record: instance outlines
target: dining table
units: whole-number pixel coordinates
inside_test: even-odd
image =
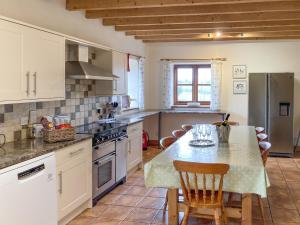
[[[179,174],[175,169],[173,165],[174,160],[203,163],[224,163],[230,166],[228,173],[224,176],[223,191],[226,192],[237,193],[241,194],[242,198],[241,208],[226,207],[226,212],[228,217],[241,219],[241,225],[252,225],[252,195],[258,195],[262,198],[267,198],[267,189],[270,184],[263,163],[256,135],[255,127],[251,126],[231,126],[229,134],[228,142],[219,142],[218,132],[215,125],[205,125],[211,130],[210,135],[204,138],[212,141],[212,145],[208,146],[193,146],[189,143],[195,138],[192,130],[189,131],[170,146],[144,165],[144,169],[145,183],[146,187],[152,187],[167,188],[168,204],[168,218],[169,224],[174,225],[179,223],[178,215],[181,210],[181,205],[178,201],[178,191],[181,187],[180,183]],[[201,187],[201,179],[199,179],[198,187]]]

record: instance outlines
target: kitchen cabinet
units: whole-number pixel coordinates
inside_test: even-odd
[[[131,125],[128,126],[128,131],[127,129],[128,137],[128,144],[127,163],[127,169],[128,173],[130,171],[139,165],[142,161],[142,150],[143,152],[142,145],[142,140],[143,124],[144,123],[141,122]]]
[[[64,37],[25,26],[16,23],[0,20],[0,65],[1,71],[0,76],[1,80],[0,85],[0,104],[14,103],[35,101],[64,99],[65,95],[64,55],[65,43]]]
[[[110,60],[103,60],[103,56],[101,57],[102,61],[106,61],[108,65],[101,65],[98,61],[96,65],[102,68],[112,72],[115,75],[119,77],[110,81],[112,80],[100,80],[96,82],[96,94],[101,96],[112,95],[126,95],[127,93],[127,55],[123,53],[114,51],[113,50],[112,54],[106,54],[105,57],[110,57]],[[98,57],[97,55],[96,58]]]
[[[112,58],[113,74],[119,77],[119,78],[114,80],[113,85],[113,94],[116,95],[123,95],[127,94],[127,56],[126,54],[114,51],[113,50]]]
[[[92,148],[92,144],[91,140],[86,141],[61,149],[56,152],[57,168],[57,182],[58,204],[58,210],[59,224],[66,224],[85,209],[92,206]]]

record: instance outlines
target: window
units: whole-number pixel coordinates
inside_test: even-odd
[[[133,57],[131,55],[129,58],[129,64],[130,72],[128,72],[128,93],[130,100],[130,108],[139,108],[139,82],[140,84],[139,77],[139,61],[137,57]]]
[[[198,102],[202,105],[210,105],[211,99],[211,65],[204,65],[174,65],[174,105],[185,105],[190,102]]]

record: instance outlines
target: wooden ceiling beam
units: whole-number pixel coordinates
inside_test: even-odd
[[[281,36],[279,37],[286,36],[300,36],[300,30],[298,31],[288,31],[268,32],[259,32],[243,33],[243,37],[240,32],[232,33],[222,33],[222,36],[219,38],[241,38],[241,39],[253,37],[272,37]],[[135,36],[136,39],[145,40],[170,39],[187,39],[208,38],[217,38],[215,34],[211,34],[210,36],[206,33],[202,33],[200,34],[180,34],[162,35],[142,36]]]
[[[221,29],[226,28],[224,29],[235,28],[243,28],[264,27],[281,26],[300,25],[300,20],[276,20],[272,21],[262,21],[246,22],[242,22],[208,23],[198,23],[176,24],[169,24],[147,25],[135,25],[115,26],[116,31],[155,31],[174,30],[197,29]]]
[[[275,2],[281,0],[208,0],[153,0],[66,0],[66,9],[71,10],[87,10],[106,9],[110,9],[133,8],[157,7],[179,6],[193,5],[220,4],[226,3],[257,2]]]
[[[232,22],[266,21],[279,20],[287,20],[300,19],[300,11],[296,11],[294,12],[264,12],[254,13],[232,14],[224,14],[206,15],[178,16],[147,17],[125,18],[115,18],[103,19],[103,25],[144,25],[167,24],[175,24],[198,23],[209,23]]]
[[[146,8],[117,9],[105,10],[86,10],[86,18],[92,18],[90,19],[101,18],[120,18],[135,17],[158,16],[167,16],[190,15],[199,15],[220,14],[235,13],[258,12],[283,11],[295,11],[300,10],[300,1],[286,1],[270,2],[265,2],[257,3],[259,2],[249,3],[225,4],[204,5],[186,6],[158,7]]]
[[[194,34],[207,33],[205,34],[218,32],[235,33],[256,32],[267,32],[288,31],[300,31],[300,25],[295,25],[297,26],[277,26],[267,27],[263,26],[261,27],[231,28],[221,28],[201,29],[194,29],[174,30],[161,30],[141,31],[129,31],[125,33],[128,36],[145,36],[160,35],[181,34]]]
[[[243,38],[239,37],[221,38],[205,38],[187,39],[189,38],[183,39],[163,39],[143,40],[143,42],[148,43],[152,43],[171,42],[190,42],[217,41],[255,41],[274,40],[289,40],[300,39],[300,36],[280,36],[274,37],[245,37]]]

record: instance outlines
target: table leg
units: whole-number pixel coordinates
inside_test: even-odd
[[[168,217],[169,225],[177,225],[178,223],[178,189],[168,189]]]
[[[242,199],[242,225],[252,225],[252,194],[243,194]]]

